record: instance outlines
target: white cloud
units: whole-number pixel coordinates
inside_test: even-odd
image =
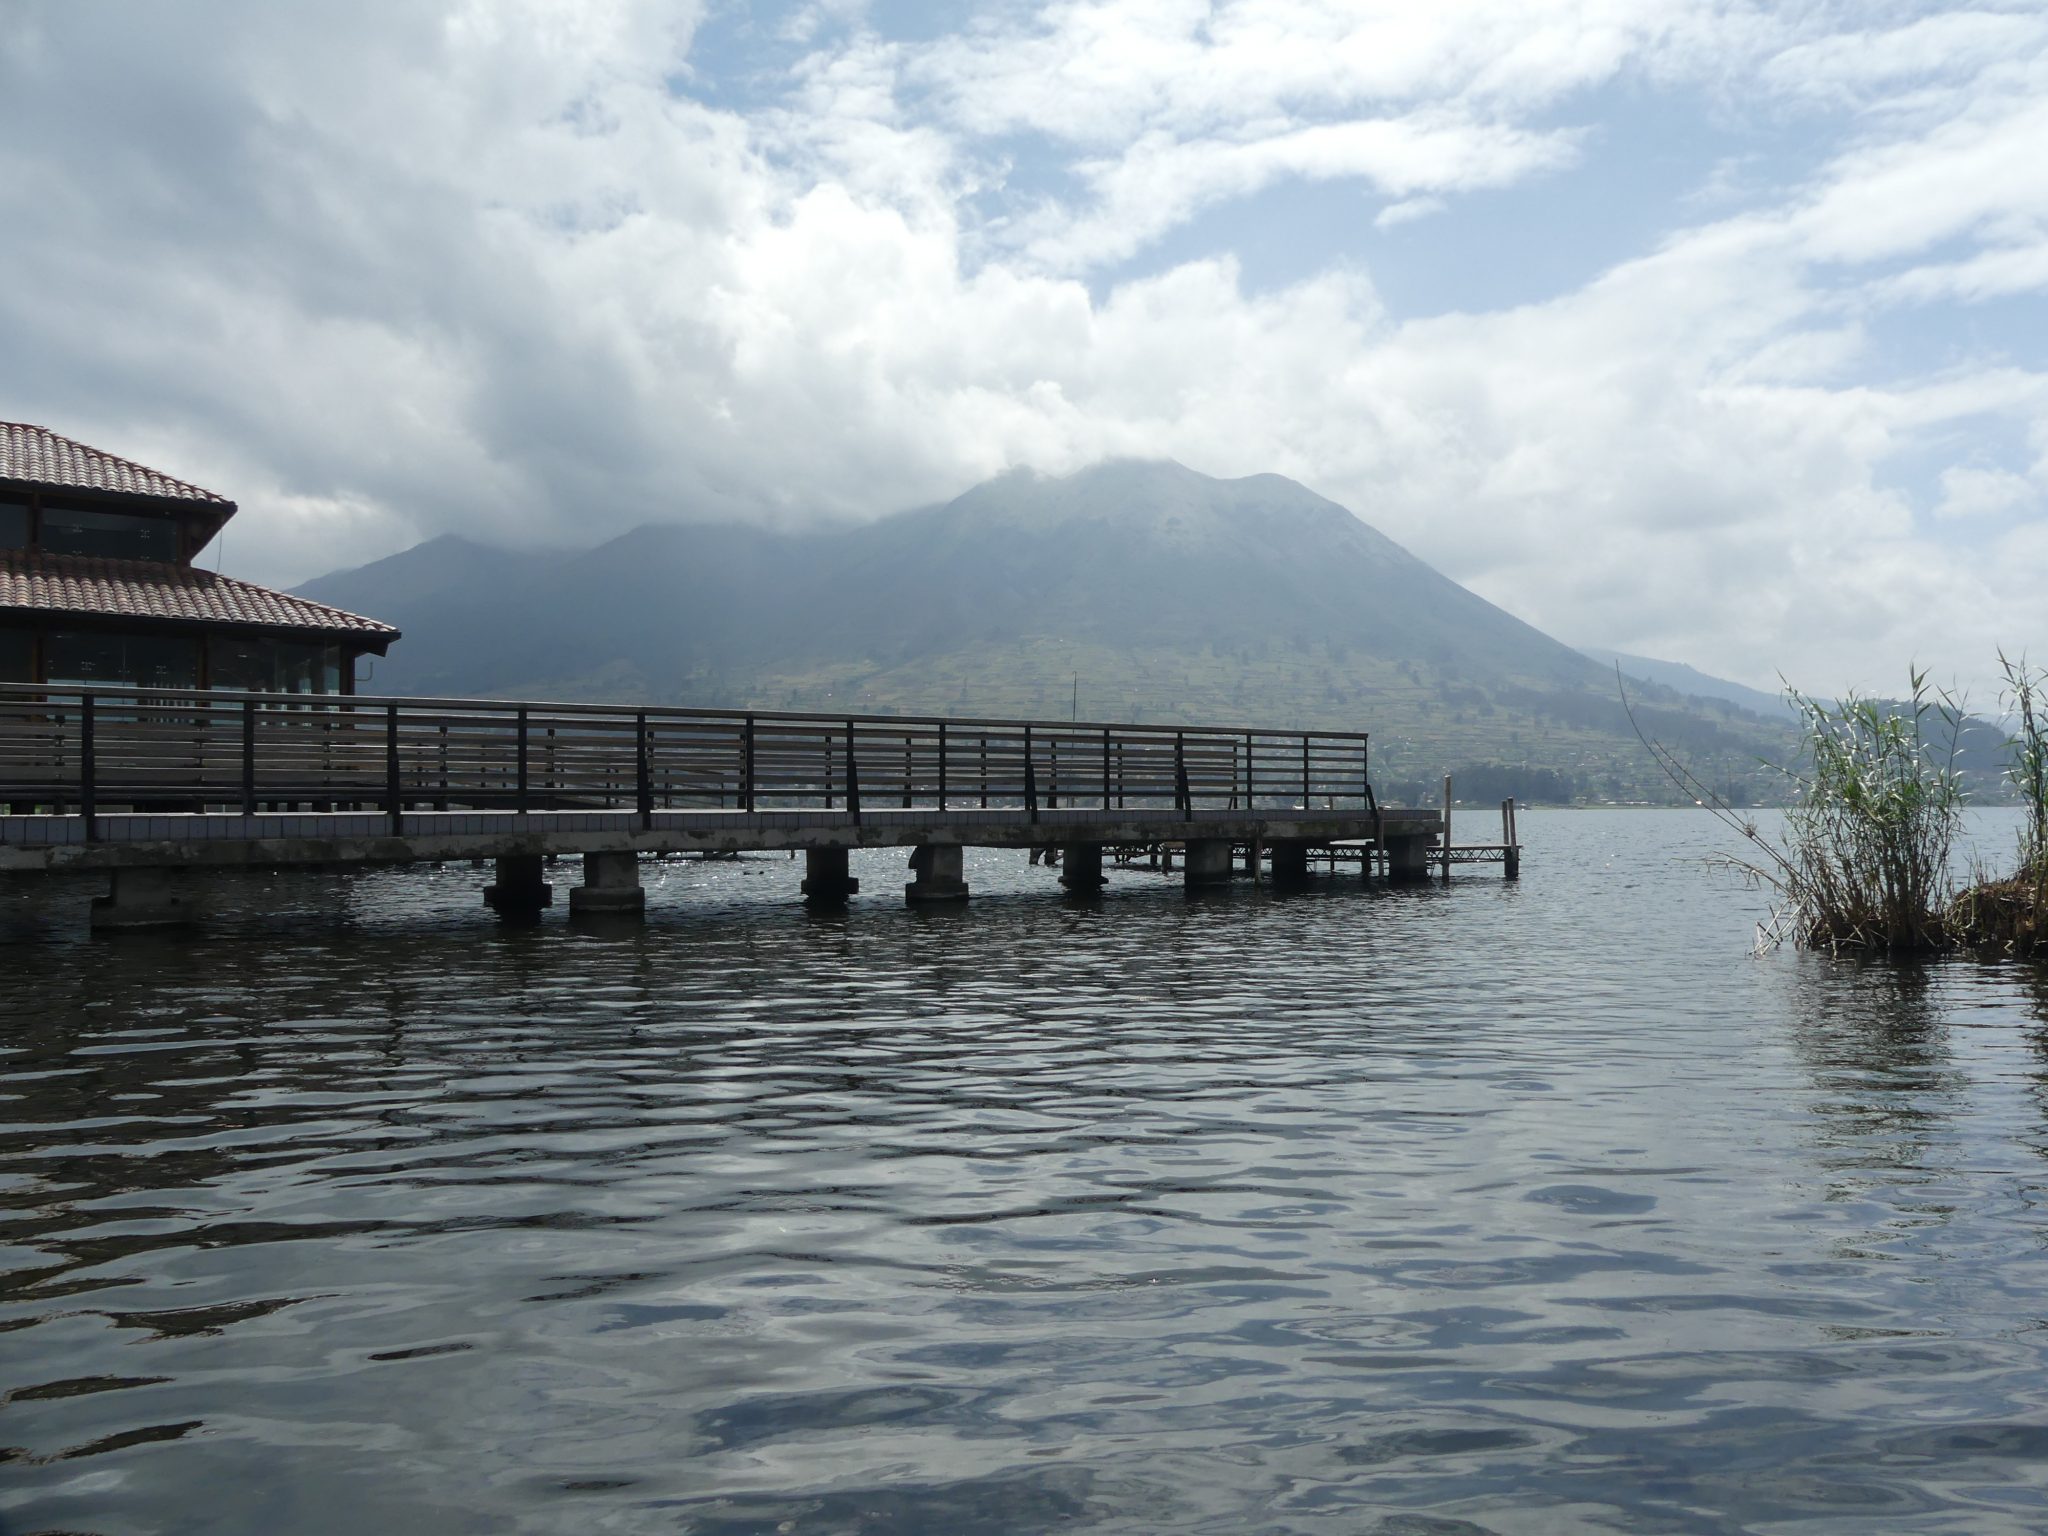
[[[1441,197],[1410,197],[1387,205],[1374,217],[1375,228],[1386,229],[1427,218],[1444,210],[1447,204]]]
[[[1768,686],[1780,668],[1819,689],[1889,680],[1910,659],[1983,667],[1996,643],[2043,652],[2041,519],[2006,445],[2025,438],[2048,461],[2048,400],[2039,332],[1938,347],[1939,367],[1898,363],[1875,330],[1903,307],[1932,327],[1955,302],[2038,296],[2048,221],[2040,18],[2013,11],[1834,37],[1830,8],[1571,0],[1430,7],[1138,0],[999,11],[929,45],[877,37],[854,5],[816,14],[779,95],[745,109],[708,107],[669,83],[703,77],[696,7],[648,4],[277,7],[48,7],[0,37],[0,218],[12,232],[0,298],[0,415],[39,420],[238,496],[228,569],[291,581],[445,530],[530,542],[597,538],[651,518],[868,516],[937,498],[1020,462],[1060,471],[1108,454],[1167,454],[1217,474],[1279,470],[1336,497],[1478,589],[1562,636],[1686,659]],[[1303,264],[1303,279],[1252,291],[1228,252],[1146,269],[1139,257],[1201,213],[1281,183],[1389,198],[1382,225],[1568,169],[1606,125],[1588,92],[1704,90],[1724,112],[1805,123],[1808,174],[1771,185],[1766,157],[1743,160],[1742,212],[1715,219],[1679,198],[1664,238],[1609,250],[1597,276],[1540,301],[1417,318],[1388,312],[1370,239]],[[1938,501],[1897,468],[1933,457]],[[1140,274],[1092,292],[1085,279],[1123,260]],[[2002,553],[1954,544],[1976,516]]]
[[[2036,505],[2040,500],[2040,490],[2028,478],[2006,471],[1980,469],[1958,466],[1944,471],[1941,477],[1942,495],[1934,515],[1944,519],[1989,517]]]

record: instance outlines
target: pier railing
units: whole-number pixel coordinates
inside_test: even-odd
[[[1058,809],[1373,808],[1368,735],[1358,732],[1286,732],[1208,727],[613,706],[505,701],[0,684],[0,808],[82,815],[88,826],[101,810],[261,812],[292,807],[372,807],[396,817],[414,810],[633,810],[646,820],[658,809],[782,810],[1019,809],[1034,817]]]

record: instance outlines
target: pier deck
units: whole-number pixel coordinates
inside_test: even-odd
[[[485,897],[502,911],[536,909],[553,899],[540,870],[547,856],[583,854],[586,883],[571,894],[578,910],[637,910],[639,855],[793,849],[808,855],[807,897],[832,902],[853,892],[845,857],[854,848],[911,847],[909,900],[962,900],[962,847],[1060,848],[1065,886],[1084,891],[1100,885],[1103,848],[1180,843],[1190,886],[1230,879],[1238,851],[1271,860],[1276,881],[1305,874],[1310,851],[1370,848],[1360,866],[1418,879],[1441,852],[1442,813],[1380,806],[1371,788],[1369,738],[1364,732],[1293,732],[1102,723],[879,716],[0,684],[0,871],[108,870],[113,887],[94,912],[107,927],[170,919],[195,909],[182,877],[205,867],[362,864],[492,858],[499,878]]]

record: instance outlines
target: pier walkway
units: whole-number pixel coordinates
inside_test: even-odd
[[[853,848],[909,847],[909,901],[965,900],[964,847],[1059,849],[1062,885],[1083,894],[1103,884],[1103,848],[1178,844],[1186,883],[1196,888],[1269,866],[1276,883],[1306,878],[1311,857],[1340,850],[1393,878],[1423,878],[1440,851],[1442,812],[1380,807],[1373,792],[1368,735],[1356,732],[1292,732],[1126,724],[656,708],[522,702],[0,684],[0,872],[107,871],[111,889],[93,905],[96,927],[145,926],[188,919],[202,908],[204,869],[494,859],[497,874],[484,899],[509,916],[551,904],[545,859],[582,854],[585,880],[570,893],[577,912],[640,910],[640,855],[792,849],[806,854],[806,899],[841,902],[856,891],[846,857]]]

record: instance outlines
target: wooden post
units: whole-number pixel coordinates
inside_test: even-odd
[[[1504,872],[1507,879],[1519,879],[1519,850],[1516,800],[1511,796],[1504,804],[1505,835]]]
[[[1024,790],[1029,823],[1036,824],[1039,818],[1039,810],[1032,745],[1032,727],[1027,724],[1024,728]]]
[[[91,842],[97,839],[96,814],[96,763],[94,697],[90,692],[81,693],[80,734],[80,808],[85,841]]]
[[[1112,748],[1110,727],[1105,726],[1103,730],[1102,758],[1103,780],[1103,808],[1106,812],[1112,808]]]
[[[1442,878],[1447,881],[1450,877],[1451,861],[1452,794],[1452,776],[1446,773],[1443,784],[1441,862]]]
[[[637,713],[635,722],[636,738],[635,768],[636,774],[636,807],[643,830],[652,829],[653,795],[650,746],[648,735],[648,718],[645,712]]]
[[[255,765],[256,701],[251,698],[244,700],[242,712],[242,809],[244,815],[253,817],[256,813],[256,770]]]
[[[517,712],[517,755],[516,812],[524,816],[528,811],[529,759],[529,723],[528,710],[522,706]]]
[[[752,714],[745,716],[743,736],[743,772],[742,809],[749,814],[756,810],[756,722]]]
[[[847,808],[855,826],[860,825],[861,808],[856,751],[856,723],[850,718],[847,722],[846,789]]]
[[[388,704],[386,708],[386,805],[391,833],[394,837],[402,836],[402,791],[399,749],[399,710],[397,704]]]
[[[938,808],[942,814],[946,811],[948,798],[948,767],[947,760],[948,744],[947,725],[943,718],[938,724]]]

